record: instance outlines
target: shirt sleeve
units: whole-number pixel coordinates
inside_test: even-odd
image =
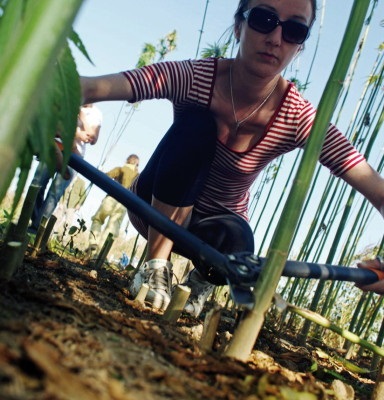
[[[185,96],[190,91],[193,80],[193,66],[191,61],[178,61],[176,62],[163,62],[157,63],[137,69],[122,72],[131,85],[134,94],[132,102],[136,102],[148,99],[167,99],[175,103],[180,96]]]
[[[327,131],[319,158],[320,163],[329,169],[332,174],[338,177],[342,175],[356,165],[365,160],[364,156],[359,152],[336,126],[330,123]],[[300,112],[298,128],[298,141],[301,147],[303,148],[310,134],[316,114],[316,110],[311,103],[307,102]]]
[[[327,132],[321,153],[319,160],[322,164],[330,169],[331,173],[336,176],[340,176],[361,162],[365,160],[365,158],[333,124],[330,124]]]
[[[128,80],[132,88],[133,96],[132,102],[136,102],[149,99],[167,99],[173,103],[175,116],[183,111],[185,107],[194,106],[209,107],[212,99],[214,84],[217,72],[217,58],[213,57],[199,60],[191,60],[168,62],[161,62],[130,71],[122,72]]]

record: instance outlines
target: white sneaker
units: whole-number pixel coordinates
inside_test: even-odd
[[[213,292],[215,286],[204,279],[197,269],[193,269],[188,275],[183,285],[187,286],[191,288],[191,293],[184,309],[184,311],[191,315],[195,317],[199,316],[209,295]]]
[[[173,277],[172,267],[172,263],[166,260],[160,259],[154,259],[146,262],[135,272],[132,280],[129,284],[128,289],[133,297],[137,296],[143,283],[147,283],[149,286],[149,290],[145,300],[151,303],[153,307],[165,310],[170,302],[172,275]]]

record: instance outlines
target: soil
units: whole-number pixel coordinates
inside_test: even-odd
[[[223,350],[230,339],[236,324],[234,311],[223,310],[212,351],[202,351],[199,344],[205,313],[197,319],[183,314],[174,325],[165,321],[161,312],[154,310],[131,299],[127,288],[127,272],[104,268],[93,270],[83,262],[69,257],[62,258],[50,251],[34,258],[27,254],[22,265],[10,281],[0,283],[0,400],[30,400],[153,400],[216,399],[241,400],[275,399],[296,400],[329,399],[369,399],[374,383],[370,378],[346,370],[335,358],[326,355],[332,351],[310,343],[305,347],[298,346],[293,338],[285,337],[266,324],[247,363],[223,356]]]

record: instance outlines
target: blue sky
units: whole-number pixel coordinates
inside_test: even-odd
[[[79,52],[74,51],[79,74],[91,76],[117,72],[134,67],[145,43],[157,44],[160,39],[173,30],[177,30],[177,49],[167,56],[166,60],[178,60],[195,58],[204,13],[207,0],[148,0],[140,2],[129,0],[86,0],[83,5],[75,21],[74,28],[80,36],[94,63],[90,64]],[[128,108],[125,102],[103,102],[98,104],[103,113],[103,124],[99,141],[96,145],[87,149],[86,160],[97,167],[107,152],[108,156],[102,169],[106,170],[123,163],[129,153],[137,153],[141,159],[141,167],[144,166],[159,140],[172,122],[172,112],[170,103],[162,100],[141,103],[127,126],[122,128]],[[318,17],[304,51],[286,72],[287,79],[295,74],[298,69],[298,78],[304,81],[308,73],[316,46],[321,20],[323,25],[315,63],[310,76],[310,85],[304,96],[314,104],[318,104],[337,55],[353,2],[352,0],[333,1],[318,1],[319,8],[326,2],[326,7],[318,10]],[[384,5],[381,1],[376,10],[363,55],[359,63],[359,68],[354,78],[353,93],[345,106],[347,113],[340,122],[339,127],[343,130],[343,125],[348,123],[374,61],[377,56],[377,49],[384,36],[384,28],[379,25],[384,16]],[[233,24],[233,14],[237,5],[236,0],[209,0],[204,31],[201,40],[200,49],[219,40],[220,36]],[[104,194],[97,187],[92,190],[92,202],[86,202],[83,212],[86,218],[94,212]],[[372,228],[365,240],[367,244],[379,241],[383,232],[377,229],[378,224],[372,224]],[[113,148],[110,143],[117,139],[119,131],[123,134]],[[376,222],[380,216],[375,213]]]

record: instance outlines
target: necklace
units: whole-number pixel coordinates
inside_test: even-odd
[[[250,118],[258,111],[259,111],[268,100],[276,89],[279,80],[278,78],[274,86],[267,96],[264,99],[257,107],[246,116],[243,119],[239,120],[237,119],[236,114],[234,100],[233,94],[232,79],[232,63],[230,66],[229,81],[230,79],[230,91],[232,106],[233,114],[236,126],[235,129],[235,136],[237,136],[237,133],[241,125],[242,124]]]

